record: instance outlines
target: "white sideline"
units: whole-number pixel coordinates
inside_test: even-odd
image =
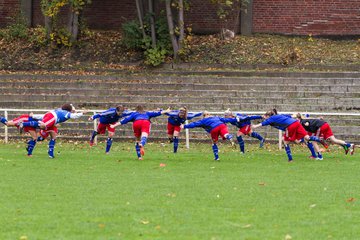
[[[311,116],[360,116],[360,113],[341,113],[335,112],[337,113],[317,112],[303,112],[310,115]],[[8,113],[11,112],[43,112],[45,113],[51,110],[46,109],[6,109],[0,108],[0,112],[4,112],[4,117],[8,119]],[[253,115],[257,114],[260,115],[264,114],[264,111],[233,111],[231,112],[243,114]],[[186,141],[186,148],[190,149],[189,129],[185,129]],[[79,111],[86,111],[86,112],[94,114],[105,111],[106,110],[90,110],[86,109],[86,110],[79,109]],[[279,130],[279,141],[278,139],[279,149],[283,148],[282,147],[282,132],[283,131]],[[4,139],[5,143],[8,143],[8,128],[9,127],[5,126],[5,133],[4,131],[5,136]],[[292,114],[297,113],[299,112],[278,112],[281,114]],[[221,111],[223,112],[208,112],[211,114],[217,114],[221,115],[225,112]],[[95,118],[94,122],[93,126],[95,131],[97,127],[97,122]],[[97,138],[95,138],[95,143],[97,140]],[[198,112],[200,111],[196,111],[194,112]],[[186,123],[188,122],[187,120]]]

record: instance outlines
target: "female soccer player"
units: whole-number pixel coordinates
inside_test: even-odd
[[[263,115],[264,121],[256,125],[251,125],[252,129],[255,129],[259,127],[269,125],[281,130],[285,131],[283,138],[286,153],[287,153],[289,163],[293,161],[293,160],[289,143],[291,142],[300,143],[304,140],[307,144],[313,155],[315,151],[311,143],[309,146],[309,141],[313,141],[322,142],[318,137],[312,136],[310,137],[300,123],[300,122],[292,118],[290,115],[278,114],[276,108],[267,112]]]
[[[50,134],[51,140],[49,141],[49,145],[48,154],[50,158],[54,158],[54,151],[56,140],[58,130],[56,126],[56,124],[64,122],[68,120],[69,119],[76,119],[82,116],[84,112],[80,112],[76,113],[75,107],[71,104],[64,104],[61,108],[48,112],[45,114],[42,121],[33,121],[25,122],[20,124],[20,128],[29,127],[29,126],[34,127],[38,127],[46,132]]]
[[[262,148],[264,144],[265,140],[259,133],[252,131],[251,126],[251,120],[262,119],[262,116],[254,115],[256,116],[250,116],[243,114],[241,114],[237,113],[235,117],[229,108],[224,114],[226,123],[230,123],[235,126],[239,128],[238,132],[237,133],[237,140],[240,148],[240,152],[244,154],[245,152],[245,144],[242,138],[242,136],[246,135],[251,137],[256,138],[260,141],[260,148]]]
[[[129,122],[133,122],[133,127],[134,135],[136,138],[136,143],[135,147],[138,159],[141,160],[145,153],[144,148],[145,145],[150,132],[151,124],[151,123],[150,119],[156,117],[160,116],[171,111],[170,108],[166,110],[158,111],[146,111],[144,110],[144,106],[139,105],[138,107],[137,105],[135,112],[132,112],[129,116],[114,124],[110,124],[110,128],[115,128],[117,126],[126,124]]]
[[[120,105],[119,105],[115,108],[111,108],[101,113],[96,114],[90,117],[88,121],[92,121],[99,118],[99,123],[95,132],[94,130],[90,139],[90,146],[93,146],[95,136],[99,134],[105,134],[106,128],[108,131],[108,136],[106,146],[106,154],[108,154],[110,150],[112,143],[112,136],[113,138],[115,132],[115,128],[110,127],[111,124],[115,124],[120,119],[127,116],[131,114],[131,112],[126,110],[125,110],[124,106]]]
[[[25,132],[30,134],[31,138],[27,143],[27,154],[29,157],[32,156],[33,151],[35,147],[37,140],[37,132],[35,127],[30,126],[22,128],[20,128],[20,123],[25,122],[34,121],[38,121],[42,119],[43,117],[44,116],[39,114],[35,115],[32,113],[28,114],[23,114],[20,116],[12,120],[8,121],[4,118],[3,119],[4,124],[9,127],[13,126],[17,128],[20,132],[21,133]]]
[[[341,145],[344,149],[346,155],[350,150],[350,154],[353,155],[355,151],[355,144],[348,143],[342,140],[337,139],[334,135],[330,126],[327,122],[321,119],[311,119],[303,117],[299,112],[296,116],[306,131],[311,135],[321,138],[334,144]],[[317,151],[319,160],[322,160],[323,158],[318,146],[315,142],[314,144],[315,150]]]
[[[232,136],[229,132],[227,126],[224,122],[224,118],[221,118],[217,116],[211,116],[209,112],[205,111],[203,114],[203,119],[185,125],[181,125],[181,128],[186,128],[184,129],[190,128],[201,127],[205,129],[208,133],[210,133],[212,141],[212,148],[214,156],[214,161],[219,161],[218,148],[217,143],[220,135],[224,140],[226,139],[230,141],[232,145],[233,144],[232,140]]]
[[[173,153],[177,153],[178,146],[179,142],[179,135],[181,130],[180,125],[185,123],[186,120],[190,120],[196,117],[198,117],[202,115],[202,113],[201,112],[197,113],[193,113],[189,112],[188,111],[186,107],[183,107],[178,110],[167,113],[165,115],[169,116],[168,120],[167,129],[168,137],[171,143],[173,142]]]

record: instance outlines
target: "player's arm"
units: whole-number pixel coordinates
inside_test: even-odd
[[[203,124],[201,120],[199,121],[194,122],[184,125],[183,124],[183,128],[188,129],[186,128],[191,128],[202,127]]]
[[[174,117],[178,116],[179,112],[178,110],[174,110],[176,111],[172,111],[168,113],[165,113],[165,115],[170,117]]]
[[[190,120],[196,117],[198,117],[202,115],[202,112],[197,112],[199,113],[188,113],[187,118],[187,120]]]
[[[238,120],[235,118],[220,118],[220,121],[224,123],[234,123]]]
[[[83,116],[84,113],[82,112],[79,112],[75,113],[69,113],[69,118],[72,119],[77,119]]]

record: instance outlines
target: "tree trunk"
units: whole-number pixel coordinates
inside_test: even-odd
[[[71,36],[70,42],[74,42],[78,39],[79,29],[79,14],[74,10],[72,6],[70,6],[69,9],[69,16],[67,28]]]
[[[181,50],[183,46],[184,36],[185,36],[184,29],[184,5],[183,0],[179,0],[179,32],[180,30],[179,39],[179,50]]]
[[[146,37],[146,34],[144,29],[143,18],[144,15],[143,10],[143,4],[141,0],[136,0],[136,4],[138,16],[139,21],[141,30],[142,31],[143,39],[147,38]]]
[[[165,2],[166,6],[167,22],[168,22],[169,32],[171,40],[174,53],[174,59],[177,59],[177,56],[179,48],[177,40],[175,35],[174,28],[173,18],[171,8],[171,0],[166,0]]]
[[[44,18],[45,25],[46,37],[49,41],[50,39],[50,35],[52,32],[53,25],[53,21],[51,17],[45,15]]]
[[[155,16],[154,12],[153,7],[154,9],[153,0],[150,0],[148,1],[149,5],[150,22],[151,27],[151,31],[152,47],[155,48],[156,48],[156,39],[157,41],[156,37],[155,24],[154,14]]]

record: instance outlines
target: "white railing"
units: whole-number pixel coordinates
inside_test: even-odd
[[[7,120],[10,112],[24,112],[28,113],[32,112],[36,113],[40,112],[45,113],[49,111],[50,110],[44,109],[1,109],[0,107],[0,113],[4,111],[4,116]],[[360,117],[360,113],[334,113],[314,112],[305,112],[311,116],[355,116]],[[237,113],[251,115],[260,115],[264,114],[264,112],[256,111],[234,111],[232,112]],[[185,129],[186,143],[186,147],[190,149],[190,138],[189,129]],[[283,131],[279,130],[278,138],[278,142],[279,148],[280,150],[282,147],[282,132]],[[8,131],[8,127],[6,126],[5,125],[4,138],[5,143],[8,143],[8,138],[9,136]],[[87,113],[91,113],[95,114],[106,110],[83,110],[81,111],[86,111]],[[223,112],[209,112],[210,114],[217,115],[222,115],[225,113]],[[93,127],[95,131],[97,128],[97,120],[95,119],[93,123]],[[281,114],[293,114],[298,112],[278,112]],[[97,138],[95,138],[95,143],[97,140]],[[185,122],[188,123],[188,121]]]

